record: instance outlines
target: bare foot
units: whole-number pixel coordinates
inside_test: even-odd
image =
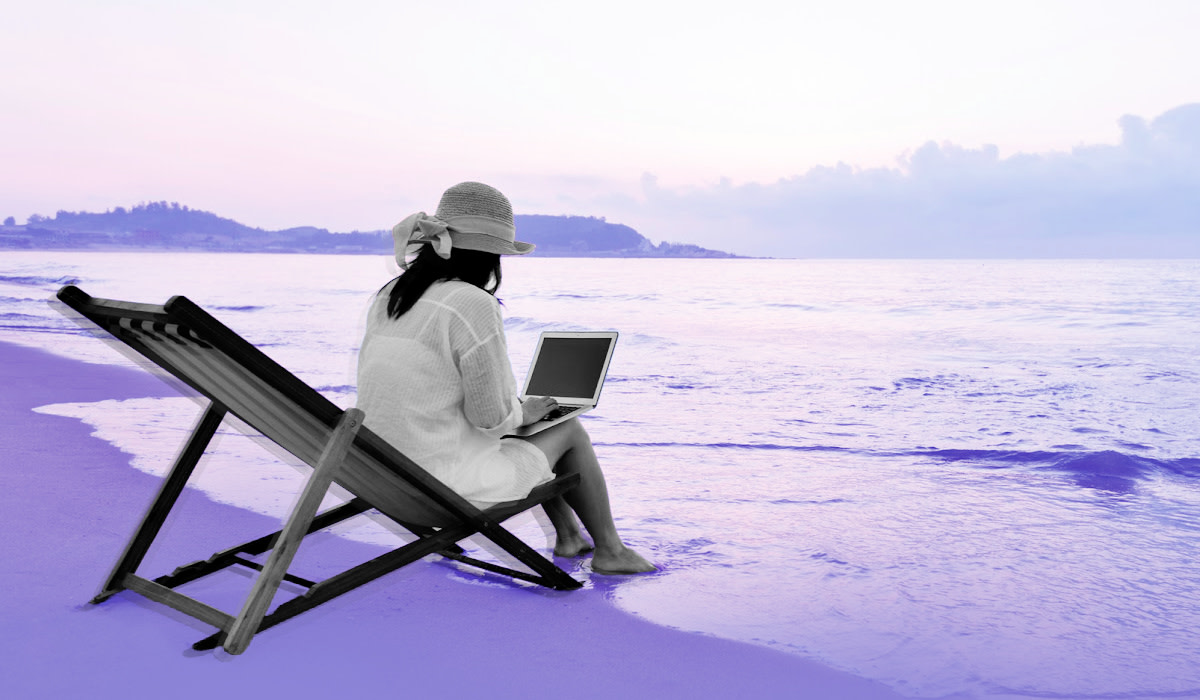
[[[593,545],[579,534],[572,537],[557,537],[554,549],[554,555],[560,557],[569,558],[578,556],[594,549]]]
[[[645,573],[656,571],[657,567],[633,550],[621,544],[621,549],[614,552],[602,552],[597,550],[592,562],[592,570],[596,573],[610,575]]]

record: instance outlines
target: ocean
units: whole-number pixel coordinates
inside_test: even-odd
[[[622,609],[658,624],[771,647],[880,681],[912,697],[1200,697],[1200,367],[1200,261],[533,259],[506,259],[502,298],[514,372],[521,381],[539,331],[616,329],[621,335],[599,407],[584,419],[607,473],[619,527],[629,543],[662,566],[662,572],[642,578],[591,577],[584,564],[573,572]],[[354,402],[354,361],[370,296],[396,273],[393,264],[379,257],[239,254],[16,252],[0,253],[0,337],[92,362],[128,365],[129,361],[60,313],[50,300],[59,286],[72,282],[95,296],[158,303],[185,294],[340,405]],[[193,398],[160,398],[42,407],[42,411],[81,418],[148,472],[163,473],[202,409]],[[230,428],[203,465],[195,484],[216,500],[283,517],[304,474]],[[338,530],[348,537],[387,544],[394,535],[369,523]],[[526,516],[514,525],[526,540],[545,547],[545,520]]]

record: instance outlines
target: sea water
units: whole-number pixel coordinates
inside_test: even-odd
[[[519,382],[540,330],[616,329],[622,333],[598,410],[584,418],[608,476],[619,526],[628,541],[663,567],[647,577],[590,577],[618,607],[660,624],[768,646],[881,681],[912,697],[1200,697],[1200,369],[1200,261],[891,261],[506,258],[502,297],[511,356]],[[0,339],[36,345],[92,362],[128,363],[46,302],[60,285],[73,282],[95,296],[159,303],[184,293],[340,405],[354,404],[354,361],[369,297],[396,272],[385,258],[351,256],[5,252],[0,259]],[[193,398],[167,398],[41,408],[81,418],[128,453],[136,467],[163,474],[201,408]],[[226,429],[195,482],[215,499],[282,517],[298,491],[302,472]],[[368,525],[342,529],[344,535],[394,545],[392,532]],[[545,523],[529,516],[515,525],[527,540],[545,547]]]

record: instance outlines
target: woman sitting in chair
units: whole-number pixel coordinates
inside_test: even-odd
[[[556,532],[555,555],[574,558],[594,549],[581,533],[575,514],[595,541],[592,571],[605,574],[628,574],[655,571],[655,566],[621,542],[612,517],[605,480],[587,433],[576,418],[524,438],[504,437],[520,426],[537,422],[557,406],[551,398],[518,399],[496,294],[501,281],[500,255],[529,254],[534,246],[516,240],[511,204],[501,192],[481,183],[464,182],[445,191],[433,218],[417,212],[393,228],[397,260],[404,272],[379,292],[370,310],[358,365],[358,407],[366,413],[365,424],[480,509],[526,497],[533,488],[558,474],[579,473],[579,486],[543,505]]]

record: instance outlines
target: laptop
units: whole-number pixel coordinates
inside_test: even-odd
[[[535,434],[593,409],[598,402],[618,336],[616,331],[599,332],[542,332],[539,338],[521,395],[522,401],[532,396],[547,396],[555,399],[560,405],[544,419],[513,431],[512,436],[526,436]]]

